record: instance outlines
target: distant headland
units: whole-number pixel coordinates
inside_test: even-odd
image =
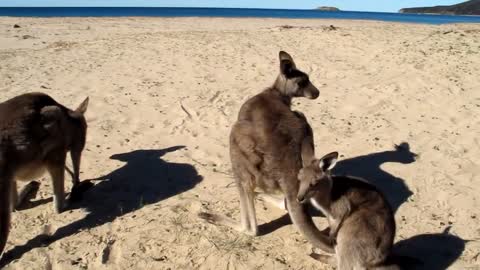
[[[412,13],[437,14],[460,15],[480,15],[480,0],[471,0],[465,2],[453,5],[447,6],[422,7],[412,8],[404,8],[398,11],[401,13]]]
[[[316,10],[325,11],[341,11],[341,10],[335,7],[325,6],[319,6],[321,7],[317,7]]]

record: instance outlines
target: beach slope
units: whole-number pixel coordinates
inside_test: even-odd
[[[480,117],[480,24],[440,26],[378,22],[331,20],[156,18],[4,18],[0,20],[0,102],[26,92],[41,91],[49,94],[62,104],[73,108],[89,95],[90,105],[87,114],[89,130],[81,171],[81,180],[92,179],[95,184],[71,210],[55,215],[52,206],[52,186],[48,177],[40,178],[41,187],[35,199],[24,210],[13,213],[13,224],[2,262],[10,269],[331,269],[308,257],[311,247],[289,222],[283,212],[259,201],[257,210],[263,236],[252,238],[229,229],[204,223],[197,216],[197,212],[209,210],[239,218],[238,196],[231,173],[228,149],[229,131],[242,103],[272,83],[278,71],[278,50],[285,50],[295,58],[298,67],[308,73],[321,93],[317,100],[298,99],[293,102],[293,109],[303,111],[314,129],[317,157],[332,151],[340,151],[339,172],[369,178],[383,190],[396,211],[398,250],[425,258],[428,269],[480,269],[480,245],[479,238],[480,200]],[[315,220],[322,229],[328,223],[319,216]]]

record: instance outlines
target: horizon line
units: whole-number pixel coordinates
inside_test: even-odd
[[[242,7],[221,7],[199,6],[186,7],[178,6],[180,7],[166,6],[0,6],[0,8],[171,8],[186,9],[190,8],[207,9],[242,9],[265,10],[289,10],[310,11],[315,10],[321,12],[359,12],[382,13],[400,13],[397,11],[369,11],[347,10],[340,9],[337,11],[328,11],[318,10],[321,6],[313,8],[298,9],[284,8],[260,8],[254,7],[256,8]]]

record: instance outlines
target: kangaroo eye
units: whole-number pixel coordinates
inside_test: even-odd
[[[299,81],[298,84],[299,87],[304,88],[308,85],[309,81],[308,79],[303,79]]]
[[[307,78],[303,78],[298,82],[298,86],[300,86],[300,88],[304,88],[307,87],[310,82],[311,81]]]

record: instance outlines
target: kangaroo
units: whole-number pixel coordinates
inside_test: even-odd
[[[333,247],[329,237],[318,230],[303,205],[297,201],[299,183],[297,175],[302,166],[302,155],[309,156],[314,156],[313,132],[304,115],[291,110],[291,102],[293,97],[304,97],[315,100],[319,95],[319,91],[310,81],[308,75],[297,69],[292,57],[284,51],[280,51],[279,55],[280,65],[280,73],[272,87],[268,88],[245,102],[240,109],[237,122],[233,125],[230,135],[230,155],[232,167],[240,197],[240,205],[241,223],[224,216],[202,212],[199,216],[211,223],[229,226],[253,236],[258,235],[258,229],[254,201],[257,192],[268,195],[282,195],[285,199],[289,214],[294,224],[304,236],[315,246],[329,253],[333,253]],[[302,151],[303,145],[309,145]]]
[[[338,152],[333,152],[319,159],[304,160],[305,164],[298,174],[300,185],[298,193],[298,201],[303,203],[308,201],[326,216],[328,220],[330,237],[335,244],[335,258],[328,255],[311,254],[313,258],[329,264],[337,264],[338,270],[370,269],[387,270],[401,269],[398,265],[392,263],[391,251],[395,235],[395,222],[392,208],[378,189],[364,180],[348,176],[334,176],[329,172],[335,165],[338,158]]]
[[[40,176],[46,171],[50,173],[52,180],[54,197],[54,209],[58,214],[65,208],[64,179],[67,152],[70,151],[73,167],[73,175],[72,180],[73,184],[72,193],[79,183],[79,172],[82,151],[85,145],[87,126],[84,114],[87,110],[89,98],[85,99],[77,109],[73,111],[56,102],[52,97],[42,93],[29,93],[15,97],[0,104],[0,256],[5,247],[10,227],[11,212],[15,210],[24,200],[31,189],[38,189],[38,182],[34,181],[26,185],[27,190],[23,189],[18,197],[16,185],[16,180],[27,181]]]

